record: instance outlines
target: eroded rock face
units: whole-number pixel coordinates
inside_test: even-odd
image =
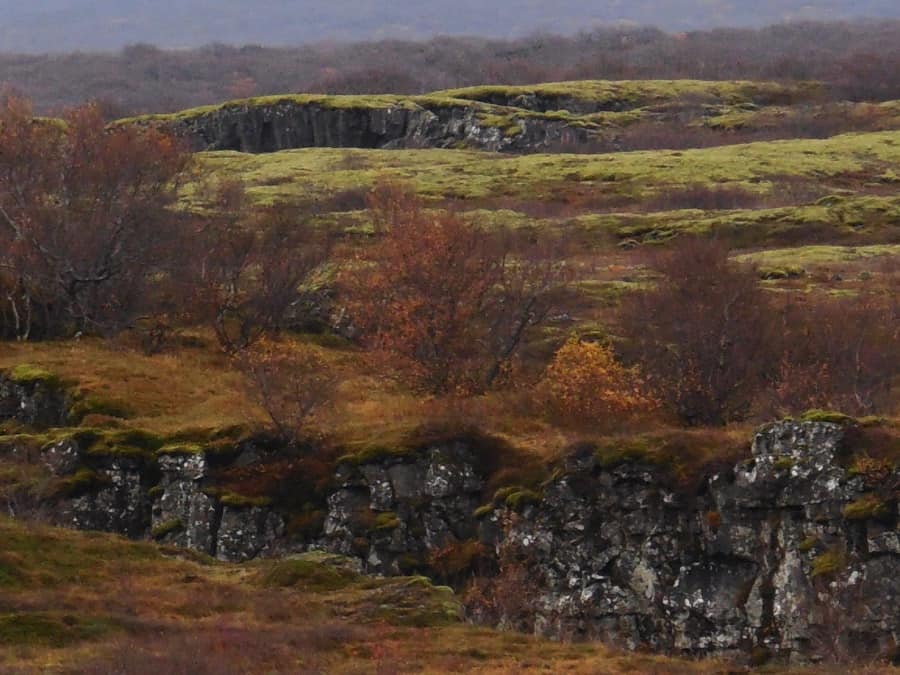
[[[781,422],[762,429],[753,441],[753,458],[710,480],[702,494],[690,499],[667,492],[650,467],[624,466],[611,470],[582,469],[550,484],[541,503],[525,510],[497,546],[511,544],[541,580],[534,599],[538,632],[559,637],[601,639],[630,646],[697,653],[736,654],[755,649],[802,659],[831,650],[837,639],[848,650],[861,647],[872,655],[888,651],[900,632],[900,557],[893,551],[897,520],[896,507],[878,522],[867,519],[849,522],[842,510],[863,492],[861,478],[852,476],[836,462],[844,431],[836,424]],[[842,561],[831,574],[818,573],[828,556]]]
[[[114,532],[134,538],[148,538],[194,550],[227,561],[244,561],[266,554],[283,533],[283,518],[270,508],[251,504],[223,503],[209,487],[210,461],[204,452],[171,453],[151,458],[143,456],[90,455],[74,437],[47,445],[40,453],[40,458],[66,489],[55,510],[57,523],[78,529]]]
[[[471,450],[460,442],[428,448],[412,457],[393,457],[361,466],[342,465],[336,477],[340,487],[328,497],[328,511],[324,526],[324,535],[318,545],[331,551],[361,558],[367,572],[382,574],[400,574],[422,564],[429,554],[451,543],[473,539],[477,533],[477,520],[472,516],[480,501],[484,481],[476,475]]]
[[[0,374],[0,420],[14,419],[23,424],[38,428],[46,428],[64,426],[68,416],[68,401],[66,393],[63,389],[41,381],[19,382]]]
[[[152,490],[152,515],[151,532],[156,538],[213,556],[221,560],[242,562],[266,553],[283,531],[283,519],[269,508],[250,504],[240,506],[224,504],[207,488],[210,466],[209,458],[204,452],[175,453],[159,457],[160,481]],[[252,452],[250,447],[244,454]]]
[[[92,488],[65,502],[61,510],[62,522],[78,529],[120,533],[132,537],[142,537],[146,532],[150,516],[150,505],[147,495],[146,475],[141,461],[128,458],[116,458],[103,461],[102,466],[94,470],[95,477]]]
[[[591,451],[578,451],[536,499],[476,517],[476,510],[488,497],[474,449],[464,442],[448,442],[338,467],[321,528],[297,538],[285,527],[286,513],[257,501],[230,498],[210,488],[214,464],[244,467],[259,462],[265,453],[251,443],[216,456],[196,447],[132,455],[111,449],[103,456],[86,452],[75,436],[50,443],[35,454],[67,489],[57,508],[61,524],[159,540],[232,561],[315,548],[351,556],[368,573],[391,575],[426,569],[431,554],[453,544],[478,540],[498,557],[511,556],[528,570],[519,598],[537,634],[569,639],[600,639],[628,647],[701,655],[767,654],[800,662],[857,651],[871,657],[889,652],[900,640],[900,523],[895,487],[882,491],[846,468],[842,456],[845,427],[832,423],[784,421],[766,426],[756,433],[748,459],[705,480],[696,492],[673,489],[659,467],[632,461],[615,466],[598,466]],[[523,625],[518,616],[500,617],[504,625]],[[888,485],[900,485],[896,469]]]
[[[312,102],[299,102],[288,99],[270,103],[236,103],[174,121],[175,128],[191,139],[197,150],[233,150],[255,154],[289,149],[319,147],[350,148],[439,148],[462,147],[492,151],[534,151],[561,140],[576,141],[586,139],[584,130],[560,120],[521,116],[501,124],[474,104],[443,104],[422,102],[380,107],[339,107]]]
[[[202,491],[202,480],[207,476],[208,464],[204,453],[164,455],[159,461],[161,481],[154,491],[151,528],[160,537],[173,544],[212,555],[216,554],[216,531],[222,510],[215,500]]]

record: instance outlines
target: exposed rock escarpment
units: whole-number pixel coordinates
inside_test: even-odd
[[[471,447],[459,442],[431,446],[412,457],[388,456],[377,462],[358,465],[344,464],[338,470],[335,480],[337,487],[328,498],[328,509],[322,538],[318,544],[331,551],[361,557],[366,571],[383,574],[402,574],[421,566],[430,553],[450,543],[472,539],[478,535],[478,524],[473,514],[480,502],[485,481],[475,471],[476,460]]]
[[[11,419],[30,426],[43,427],[61,426],[66,424],[70,402],[66,393],[53,376],[39,371],[20,368],[5,376],[0,376],[0,420]]]
[[[764,428],[754,438],[752,458],[709,479],[700,495],[688,497],[666,489],[653,467],[627,463],[612,469],[598,469],[591,459],[547,487],[541,503],[527,509],[495,545],[512,546],[542,580],[535,598],[537,632],[564,637],[608,639],[623,644],[697,653],[747,652],[754,648],[803,657],[833,646],[837,638],[880,654],[890,649],[900,630],[900,618],[895,611],[900,595],[900,546],[896,500],[878,518],[848,519],[846,510],[866,491],[862,480],[837,463],[844,430],[837,424],[782,422]],[[842,608],[836,617],[833,602]]]
[[[450,546],[476,542],[497,561],[512,560],[527,571],[528,584],[520,588],[519,616],[501,616],[501,623],[530,626],[535,632],[560,638],[609,640],[629,647],[695,654],[771,656],[800,661],[856,651],[872,656],[888,654],[900,641],[900,535],[897,497],[900,475],[894,466],[874,475],[848,462],[845,424],[823,421],[784,421],[764,426],[754,437],[749,458],[703,479],[698,489],[680,489],[661,466],[639,458],[609,463],[582,447],[536,491],[506,491],[500,499],[485,493],[488,480],[477,445],[462,440],[427,443],[416,449],[350,457],[340,463],[323,498],[321,518],[307,518],[301,532],[283,501],[244,497],[219,488],[214,475],[224,468],[257,465],[272,451],[253,441],[157,446],[130,431],[98,442],[95,431],[67,433],[39,447],[36,459],[52,471],[58,523],[153,538],[231,561],[319,548],[357,558],[366,572],[390,575],[425,570],[435,554]],[[35,453],[12,435],[0,443],[0,452]],[[32,390],[16,389],[23,402],[34,401]],[[55,410],[56,399],[48,397],[48,410]],[[300,493],[294,503],[314,498]]]
[[[731,110],[734,105],[755,109],[758,104],[814,101],[822,93],[816,84],[788,85],[770,82],[711,82],[675,80],[671,81],[589,81],[552,83],[524,87],[489,86],[443,91],[421,96],[374,95],[329,95],[303,94],[259,97],[161,115],[149,115],[117,122],[121,124],[160,124],[188,138],[196,150],[226,150],[261,153],[300,148],[459,148],[506,152],[535,152],[615,136],[615,129],[642,119],[686,123]]]
[[[76,436],[53,443],[42,450],[41,458],[53,471],[55,476],[56,518],[59,523],[80,529],[116,532],[137,538],[151,538],[187,548],[227,561],[245,561],[265,553],[283,532],[283,519],[261,500],[248,499],[217,491],[209,479],[212,468],[219,455],[190,446],[160,449],[153,454],[140,453],[125,445],[101,453],[92,449],[90,434],[85,438]],[[233,455],[243,448],[237,447]]]
[[[137,122],[164,124],[189,139],[196,150],[231,150],[253,153],[263,153],[289,149],[323,147],[346,148],[466,148],[493,151],[534,151],[560,141],[578,141],[588,138],[588,126],[558,117],[540,115],[470,101],[421,97],[367,100],[363,97],[288,96],[230,102],[221,106],[176,114],[139,118]]]

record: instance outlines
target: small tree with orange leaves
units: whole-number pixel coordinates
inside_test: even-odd
[[[511,248],[512,240],[489,232],[453,213],[427,211],[420,200],[401,186],[388,184],[377,187],[369,200],[378,241],[357,260],[345,279],[349,309],[364,344],[420,389],[434,393],[454,391],[477,391],[491,386],[522,345],[528,329],[544,321],[554,303],[553,289],[564,277],[560,263],[548,257],[518,255]]]
[[[658,405],[654,398],[647,393],[645,385],[637,369],[625,367],[618,363],[609,347],[572,338],[559,349],[546,370],[544,381],[550,411],[557,420],[566,424],[580,427],[589,426],[604,429],[653,411]]]

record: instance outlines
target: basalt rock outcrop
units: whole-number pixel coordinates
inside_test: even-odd
[[[900,473],[888,465],[871,472],[848,456],[847,425],[825,421],[782,421],[759,429],[747,459],[711,475],[687,491],[659,464],[637,458],[611,462],[582,446],[538,489],[488,494],[489,477],[477,445],[463,440],[426,443],[416,449],[358,455],[341,460],[319,507],[321,518],[298,534],[283,501],[243,497],[217,488],[216,473],[231,466],[254,466],[275,451],[253,440],[152,447],[138,435],[97,439],[95,432],[63,433],[34,451],[11,436],[0,442],[0,453],[30,453],[52,473],[56,516],[60,524],[150,538],[232,561],[317,549],[355,557],[365,572],[388,575],[425,571],[436,552],[471,542],[501,563],[511,561],[526,572],[515,610],[528,616],[500,616],[502,625],[527,625],[537,633],[567,639],[600,639],[635,648],[699,655],[723,655],[804,661],[856,652],[888,656],[900,641],[900,535],[897,497]],[[34,391],[16,390],[23,402],[34,401]]]
[[[845,466],[843,426],[834,423],[785,421],[762,428],[753,440],[751,458],[704,481],[698,494],[678,490],[658,466],[633,460],[605,467],[589,452],[571,457],[561,474],[546,484],[541,497],[532,492],[513,492],[500,507],[478,518],[468,509],[477,501],[480,483],[464,447],[430,448],[413,461],[393,459],[356,467],[342,476],[340,488],[331,496],[322,547],[359,557],[370,572],[403,572],[403,561],[474,536],[498,557],[510,558],[527,567],[530,586],[521,588],[536,633],[567,639],[599,639],[634,648],[693,654],[776,656],[801,660],[856,651],[870,655],[892,653],[900,636],[900,542],[896,488],[900,481],[896,471],[876,486]],[[521,616],[501,618],[505,625],[522,625]]]
[[[283,520],[262,501],[244,498],[217,490],[209,477],[214,466],[221,461],[221,451],[208,453],[194,445],[165,447],[152,453],[140,453],[125,445],[98,452],[92,448],[90,433],[84,441],[77,435],[51,444],[41,450],[41,460],[51,468],[55,477],[55,520],[60,524],[80,529],[116,532],[135,538],[148,538],[189,549],[227,561],[244,561],[265,554],[283,532]],[[236,447],[230,456],[248,450],[249,441]]]
[[[429,554],[451,543],[470,540],[478,536],[478,523],[473,514],[481,502],[485,480],[475,470],[476,460],[472,448],[460,442],[431,445],[412,455],[389,455],[375,462],[341,465],[337,472],[334,492],[329,496],[323,536],[317,544],[327,550],[361,558],[366,572],[382,574],[408,573],[424,563]]]
[[[14,372],[10,375],[0,377],[0,420],[14,420],[23,424],[38,427],[62,426],[66,423],[71,403],[64,388],[54,378],[42,373]]]
[[[195,150],[231,150],[252,153],[263,153],[289,149],[322,147],[375,149],[380,148],[462,148],[509,152],[535,151],[554,143],[583,141],[589,136],[586,127],[558,117],[531,114],[513,109],[460,100],[415,97],[376,102],[365,101],[362,97],[332,97],[298,96],[232,102],[214,108],[144,119],[142,123],[153,121],[167,125],[190,140]]]
[[[864,478],[843,468],[839,460],[844,432],[840,425],[820,422],[780,422],[762,429],[753,440],[752,458],[710,478],[699,495],[684,495],[668,489],[654,467],[631,463],[599,469],[590,456],[546,487],[541,503],[526,508],[493,544],[512,548],[540,580],[533,597],[536,632],[562,637],[611,640],[618,644],[669,651],[722,654],[755,652],[788,655],[801,659],[837,648],[873,654],[890,652],[900,637],[900,533],[897,528],[897,495],[868,496]]]

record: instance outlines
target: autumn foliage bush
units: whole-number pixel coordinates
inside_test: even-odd
[[[178,180],[190,163],[190,156],[174,137],[156,130],[125,126],[107,127],[98,106],[86,105],[68,111],[62,120],[35,119],[29,102],[9,96],[0,102],[0,267],[2,271],[4,334],[19,339],[89,333],[107,333],[129,326],[139,315],[153,311],[149,281],[167,273],[183,240],[179,219],[167,208],[175,202]]]
[[[534,246],[517,249],[515,239],[505,233],[490,232],[454,213],[428,211],[416,196],[398,185],[385,184],[375,189],[369,203],[378,240],[353,261],[344,275],[344,297],[363,344],[389,368],[418,389],[436,394],[480,391],[492,386],[508,367],[524,343],[527,331],[545,321],[557,301],[555,293],[566,278],[565,267],[554,255],[551,247]]]
[[[555,420],[568,425],[598,429],[609,429],[654,410],[658,405],[655,399],[647,393],[647,386],[636,368],[627,368],[618,362],[610,348],[599,344],[571,339],[560,348],[546,370],[543,385],[550,413]]]

